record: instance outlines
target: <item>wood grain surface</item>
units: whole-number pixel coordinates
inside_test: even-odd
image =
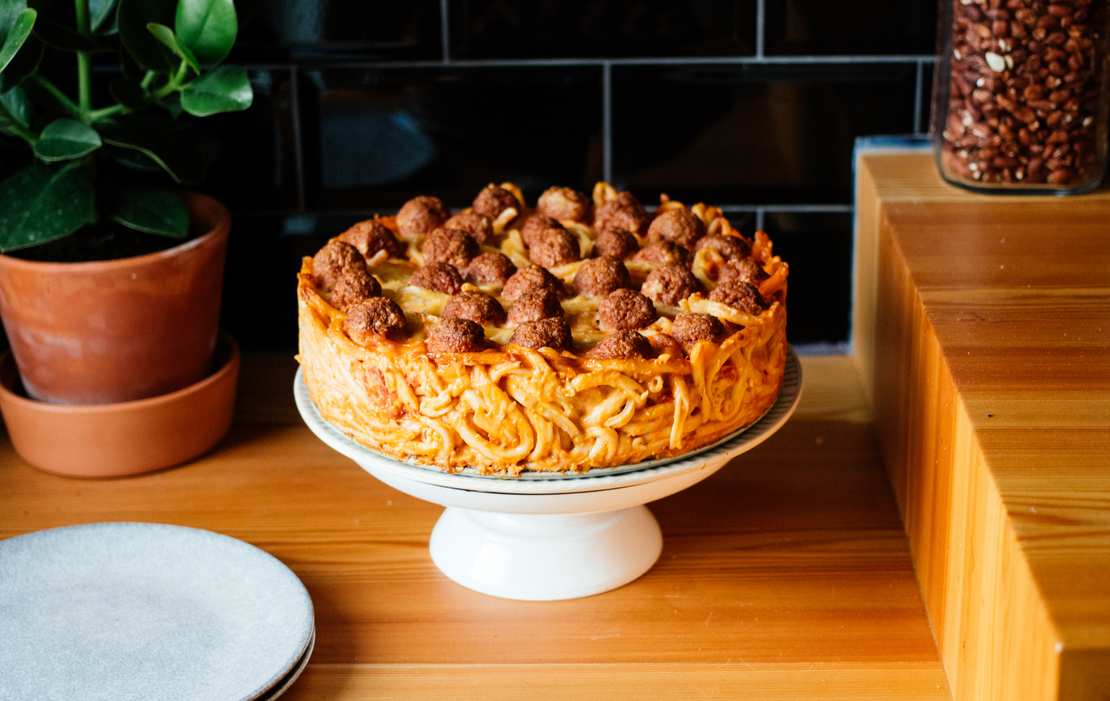
[[[908,534],[917,572],[955,699],[1110,699],[1110,192],[1072,198],[984,197],[953,189],[939,181],[929,154],[869,153],[858,164],[857,297],[854,348],[867,394],[873,399],[883,456]]]
[[[0,447],[0,537],[58,525],[105,520],[147,520],[214,529],[258,545],[285,561],[306,582],[316,606],[318,642],[312,662],[287,699],[575,697],[813,699],[948,699],[943,673],[916,584],[897,510],[880,465],[865,403],[851,361],[842,357],[804,359],[805,387],[801,410],[773,439],[698,486],[652,505],[666,536],[662,559],[645,577],[621,589],[588,599],[550,603],[513,602],[482,596],[445,580],[428,558],[427,539],[440,509],[391,490],[318,442],[298,420],[291,403],[292,364],[286,359],[247,356],[237,424],[218,451],[188,466],[143,477],[112,481],[75,481],[43,474],[23,464],[6,442]]]

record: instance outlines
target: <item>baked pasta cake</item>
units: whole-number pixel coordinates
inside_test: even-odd
[[[450,471],[470,466],[482,473],[515,476],[524,471],[582,471],[675,455],[705,446],[758,419],[777,400],[786,361],[787,264],[772,253],[772,241],[761,231],[749,239],[733,228],[720,209],[700,203],[688,206],[663,196],[651,214],[630,194],[598,182],[590,198],[567,187],[549,187],[531,207],[515,184],[485,186],[467,209],[451,213],[436,196],[413,197],[395,214],[359,222],[304,260],[298,277],[299,359],[308,391],[322,417],[365,446],[392,457]]]

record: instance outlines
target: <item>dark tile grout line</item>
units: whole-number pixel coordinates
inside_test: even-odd
[[[442,53],[442,61],[445,65],[451,62],[450,55],[449,20],[449,0],[440,0],[441,43]]]
[[[921,129],[922,89],[923,91],[923,63],[919,60],[916,65],[915,80],[914,113],[914,125],[913,130],[915,134],[920,133]]]
[[[299,70],[295,65],[290,71],[290,107],[292,128],[296,178],[297,206],[298,211],[304,211],[307,206],[304,151],[303,147],[301,115],[299,92]]]
[[[929,55],[906,54],[902,55],[824,55],[802,56],[734,56],[605,58],[483,59],[369,61],[307,59],[296,64],[307,70],[334,69],[359,69],[368,70],[442,68],[446,66],[457,68],[508,68],[553,67],[649,66],[720,65],[796,65],[800,66],[897,63],[902,64],[935,63],[935,56]],[[283,67],[293,62],[275,63],[243,64],[249,67]]]
[[[755,32],[755,39],[756,43],[755,50],[755,55],[758,59],[764,57],[765,51],[765,0],[757,0],[756,5]]]
[[[610,63],[604,63],[602,70],[602,160],[603,180],[611,183],[613,178],[612,161],[612,114],[611,67]]]

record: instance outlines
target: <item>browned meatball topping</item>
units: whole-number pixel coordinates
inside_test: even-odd
[[[444,223],[444,228],[461,230],[465,232],[480,244],[484,244],[492,239],[494,235],[491,218],[468,209],[453,216]]]
[[[589,208],[589,202],[584,195],[570,188],[564,187],[550,187],[540,196],[537,202],[537,209],[543,214],[558,220],[571,220],[585,223]]]
[[[763,310],[763,301],[757,287],[747,282],[737,280],[718,285],[709,296],[711,300],[727,305],[748,314],[757,315]]]
[[[439,227],[446,221],[449,215],[448,211],[438,197],[428,196],[418,196],[407,201],[401,208],[396,216],[397,226],[402,236],[411,239],[427,234]]]
[[[397,240],[392,231],[379,220],[372,219],[356,223],[341,235],[340,240],[355,247],[364,258],[371,258],[380,251],[385,250],[390,257],[404,257],[405,247]]]
[[[656,302],[662,304],[675,305],[701,288],[700,284],[697,278],[684,266],[676,264],[667,264],[653,270],[646,279],[641,288],[642,293]]]
[[[744,282],[756,285],[769,276],[757,262],[749,258],[741,258],[729,261],[721,268],[718,278],[718,285],[725,285],[740,282]]]
[[[688,264],[688,253],[683,249],[668,242],[655,242],[647,245],[635,253],[631,260],[639,262],[655,264],[679,264],[684,265]]]
[[[724,335],[725,329],[719,320],[709,314],[693,313],[679,313],[675,318],[672,324],[671,335],[681,343],[686,346],[692,345],[700,340],[716,341]]]
[[[549,289],[536,289],[524,293],[516,299],[509,311],[508,317],[509,321],[515,324],[519,324],[562,315],[563,311],[557,295]]]
[[[525,323],[517,327],[508,342],[528,348],[535,349],[545,347],[560,349],[566,348],[571,342],[570,327],[563,317],[552,317]]]
[[[506,189],[491,183],[486,186],[476,197],[472,205],[474,211],[495,220],[505,209],[514,208],[519,212],[521,207],[513,193]]]
[[[344,310],[367,298],[381,295],[381,288],[379,283],[364,267],[352,267],[345,269],[333,286],[330,295],[331,306]]]
[[[599,343],[587,354],[591,357],[601,359],[618,359],[645,358],[651,356],[653,349],[647,338],[635,331],[624,330],[614,332]]]
[[[597,236],[594,243],[594,249],[599,255],[623,259],[637,250],[638,243],[635,237],[628,230],[614,228],[601,231]]]
[[[475,352],[483,348],[484,334],[482,326],[475,322],[468,319],[443,319],[431,329],[426,340],[426,348],[429,353],[460,353]]]
[[[661,213],[652,221],[648,230],[649,237],[655,241],[667,241],[688,249],[693,247],[699,238],[705,234],[705,228],[703,222],[687,208],[674,208]]]
[[[543,268],[533,265],[519,270],[508,279],[502,291],[502,297],[512,302],[529,291],[546,289],[560,295],[562,291],[562,283],[554,276]]]
[[[563,231],[566,229],[557,220],[543,214],[533,213],[524,220],[520,229],[521,237],[526,246],[531,246],[545,237],[548,231]]]
[[[594,216],[594,227],[600,231],[616,228],[626,230],[637,234],[642,232],[648,221],[648,217],[642,206],[630,192],[620,192],[615,199],[606,202],[597,207]]]
[[[422,249],[426,265],[441,262],[450,264],[463,269],[478,252],[478,246],[475,240],[462,230],[443,228],[434,230],[425,240]]]
[[[639,293],[626,289],[618,289],[605,298],[599,306],[598,318],[602,329],[607,331],[628,330],[633,330],[645,327],[652,323],[658,316],[651,300]]]
[[[322,289],[329,289],[333,287],[345,271],[351,269],[361,269],[365,271],[365,262],[361,255],[356,248],[348,243],[336,240],[331,240],[313,256],[312,268],[315,284]]]
[[[394,301],[385,297],[376,296],[362,301],[348,309],[344,325],[347,335],[357,343],[365,344],[371,334],[395,340],[400,340],[406,333],[406,320],[402,310]]]
[[[516,271],[516,268],[508,257],[498,252],[486,252],[480,254],[473,259],[465,270],[465,278],[475,284],[483,285],[488,284],[505,284]]]
[[[611,257],[601,257],[584,261],[578,269],[574,278],[573,283],[578,292],[593,297],[604,297],[616,289],[631,287],[631,281],[627,268],[619,259]]]
[[[704,248],[709,248],[716,251],[725,259],[739,259],[746,258],[750,252],[750,246],[747,241],[738,237],[713,234],[699,239],[695,246],[695,250],[700,250]]]
[[[462,283],[461,275],[455,267],[446,263],[436,263],[420,268],[409,277],[408,284],[447,294],[455,294],[460,291]]]
[[[495,299],[479,292],[461,292],[450,299],[444,308],[442,316],[446,319],[468,319],[482,325],[495,325],[503,323],[506,317],[504,310]]]
[[[533,242],[528,249],[529,257],[532,262],[544,267],[553,267],[575,261],[580,258],[579,240],[569,232],[563,229],[546,229],[540,238]]]

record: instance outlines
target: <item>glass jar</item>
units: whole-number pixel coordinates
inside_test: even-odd
[[[938,170],[948,182],[975,190],[987,191],[1044,192],[1067,194],[1089,191],[1101,183],[1107,162],[1107,126],[1110,103],[1107,80],[1107,0],[940,0],[938,45],[940,52],[934,81],[932,130]]]

